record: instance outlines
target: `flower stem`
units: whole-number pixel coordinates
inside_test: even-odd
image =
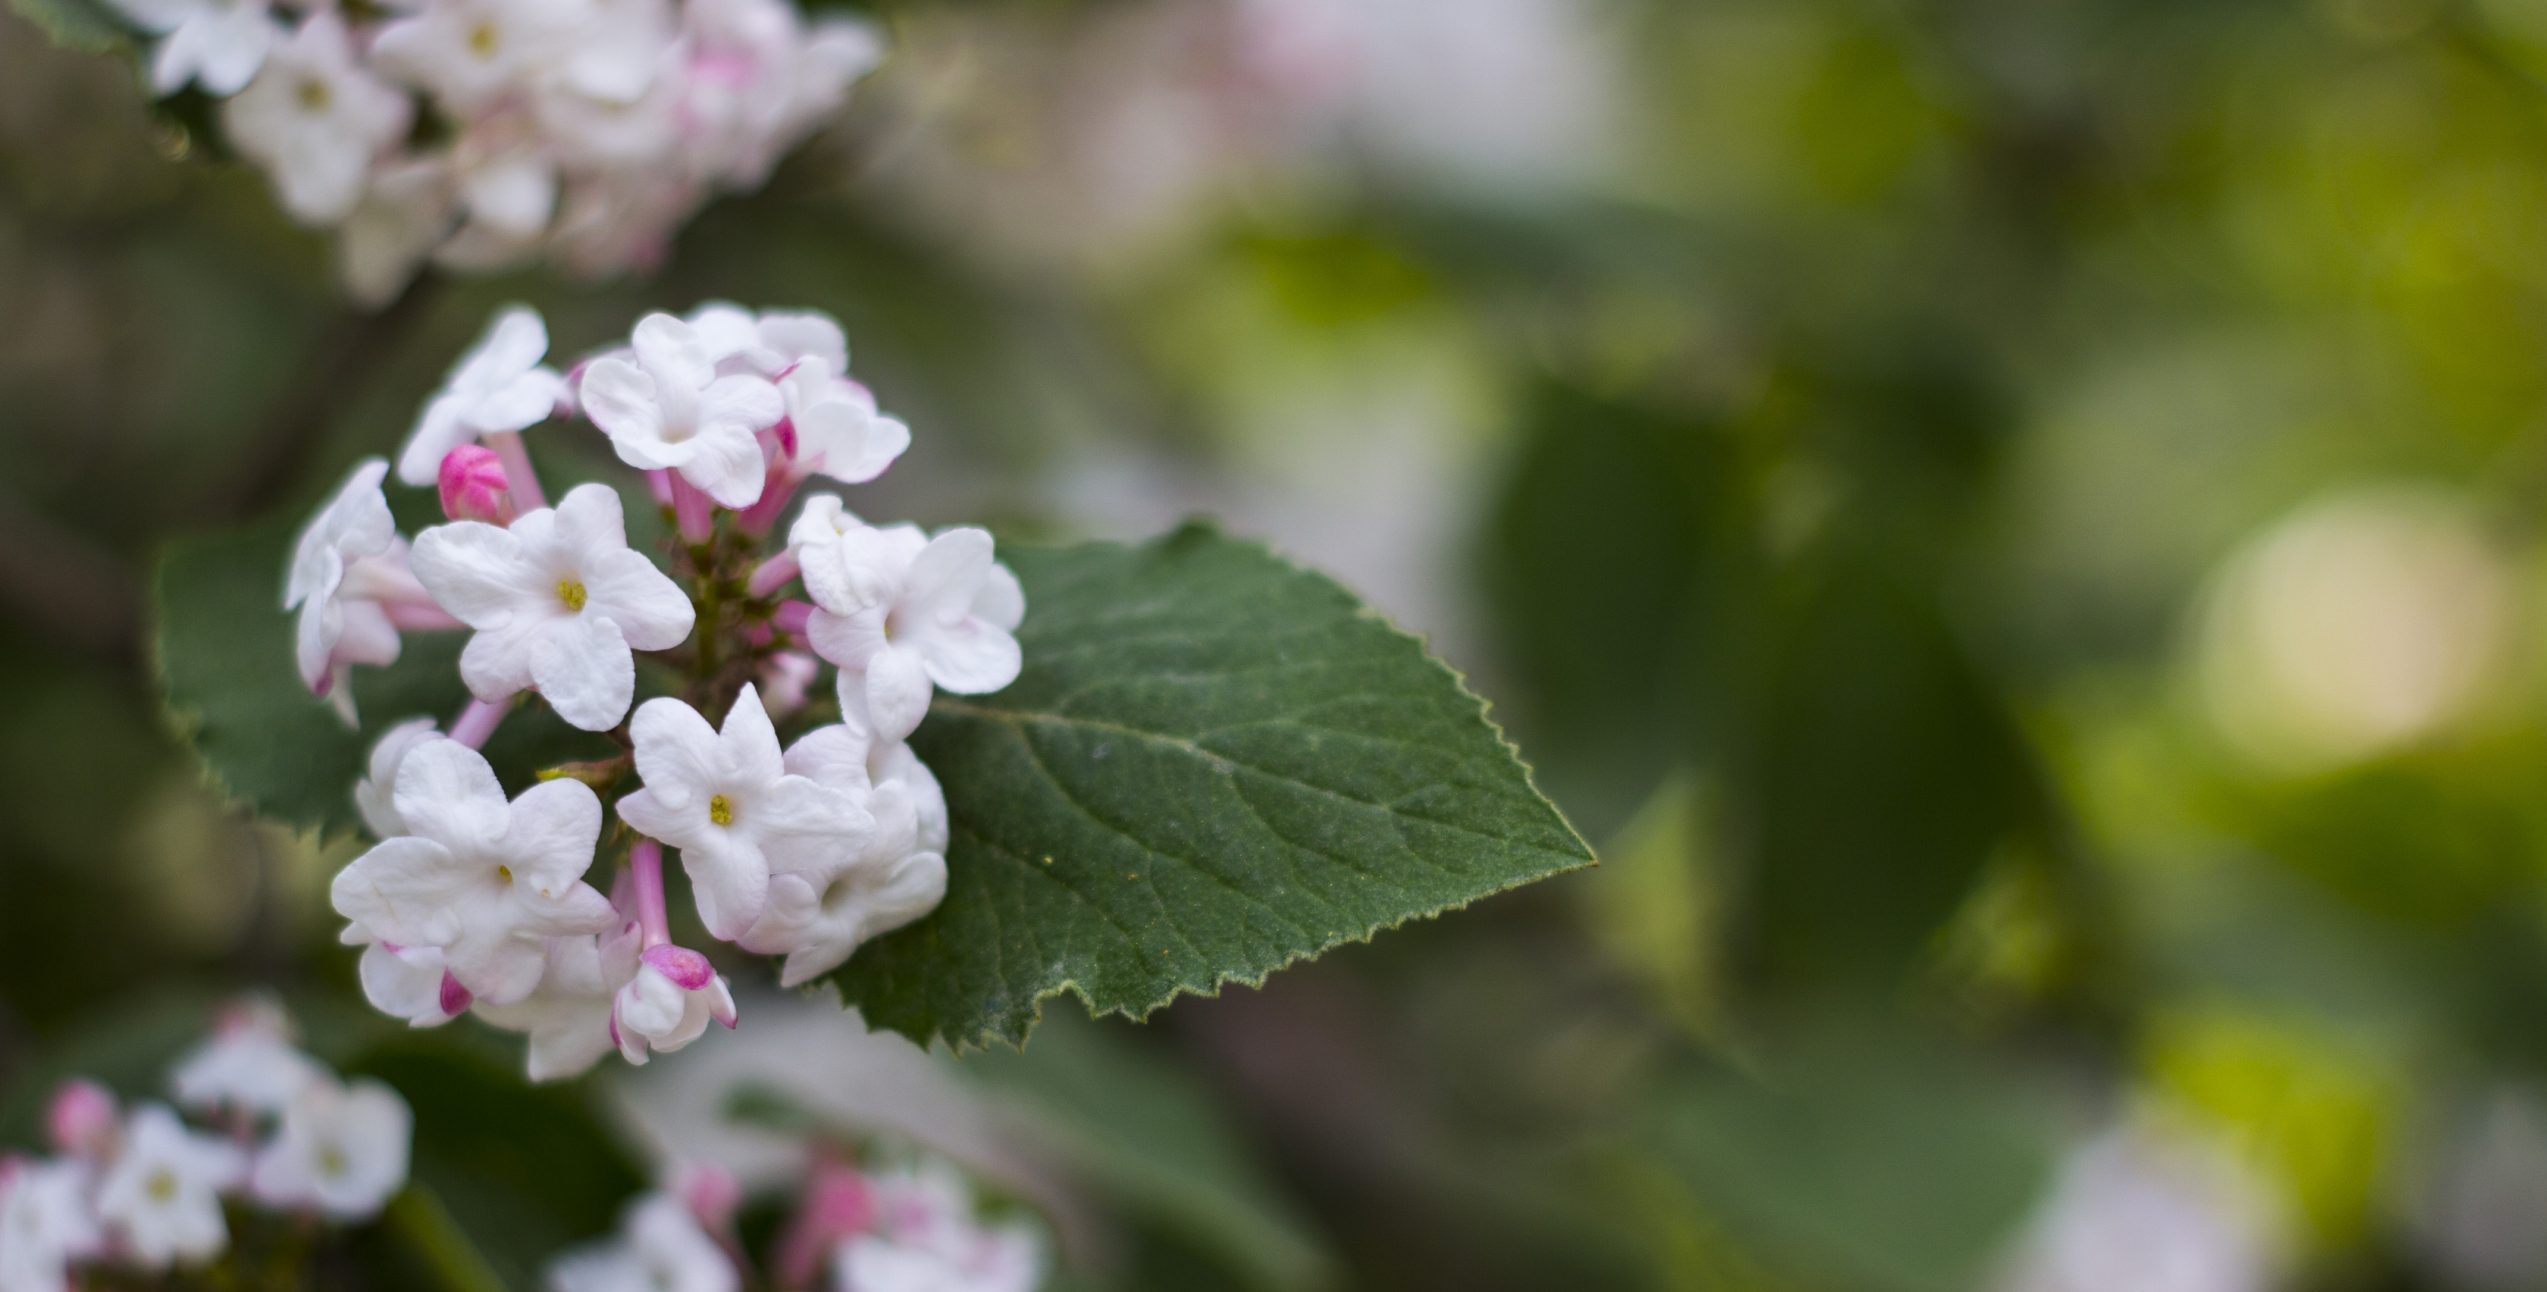
[[[663,885],[661,843],[650,838],[640,838],[632,847],[630,861],[634,882],[638,916],[642,930],[643,948],[650,948],[669,943],[668,916]]]
[[[485,444],[496,453],[504,469],[507,488],[511,496],[516,513],[544,508],[548,505],[519,432],[489,433],[482,438]]]
[[[692,545],[704,544],[713,537],[714,501],[678,474],[673,474],[671,484],[676,522],[681,538]]]
[[[765,599],[798,577],[802,570],[795,549],[789,548],[763,561],[749,576],[746,587],[746,594],[755,599]]]
[[[394,601],[385,601],[378,604],[393,626],[403,631],[444,631],[464,629],[467,625],[435,605]]]
[[[511,707],[510,701],[491,702],[473,699],[454,720],[451,727],[450,738],[472,749],[482,749]]]
[[[768,533],[790,503],[802,479],[790,466],[781,466],[768,473],[761,498],[737,515],[737,528],[744,534],[757,538]]]

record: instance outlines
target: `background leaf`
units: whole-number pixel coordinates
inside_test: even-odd
[[[406,718],[429,714],[446,726],[469,698],[456,670],[464,633],[406,633],[399,662],[386,668],[356,668],[352,679],[364,730],[352,730],[301,685],[293,663],[294,616],[279,608],[284,563],[304,518],[292,512],[235,532],[172,542],[162,555],[156,578],[156,647],[163,688],[173,718],[225,793],[268,818],[333,834],[359,826],[350,788],[363,775],[368,749],[382,729]],[[543,714],[507,722],[488,743],[486,754],[514,793],[527,785],[530,769],[569,758],[607,754],[612,748]],[[630,510],[651,517],[651,506]]]
[[[89,53],[104,52],[126,37],[128,29],[95,0],[9,0],[10,8],[27,19],[55,42],[68,48]]]
[[[1193,527],[1138,548],[1103,544],[1006,552],[1027,591],[1023,675],[1005,691],[974,701],[941,696],[914,744],[946,787],[955,824],[948,897],[933,915],[865,948],[832,979],[870,1021],[927,1042],[1022,1041],[1045,998],[1069,989],[1095,1012],[1143,1015],[1181,992],[1211,992],[1228,980],[1254,982],[1292,960],[1585,863],[1591,852],[1546,800],[1458,677],[1328,579],[1290,565],[1258,547]]]

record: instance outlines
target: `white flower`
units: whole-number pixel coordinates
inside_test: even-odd
[[[339,229],[339,271],[351,294],[366,305],[381,306],[396,298],[450,231],[457,216],[450,161],[443,157],[409,157],[377,164],[371,171],[363,198]]]
[[[153,1103],[138,1107],[127,1123],[122,1149],[101,1180],[96,1210],[118,1238],[123,1253],[137,1264],[157,1270],[175,1261],[199,1262],[214,1257],[227,1246],[227,1231],[218,1194],[238,1184],[245,1166],[238,1150],[227,1141],[189,1131],[165,1105]]]
[[[612,1019],[616,994],[636,973],[641,932],[632,921],[608,934],[553,938],[546,948],[546,969],[537,990],[523,1000],[507,1004],[478,1003],[473,1011],[490,1025],[528,1035],[527,1074],[534,1081],[558,1080],[583,1073],[613,1048]]]
[[[383,70],[433,94],[440,104],[462,118],[476,113],[570,50],[592,7],[581,0],[429,0],[412,15],[383,24],[373,42],[373,58]]]
[[[797,361],[778,381],[795,439],[794,457],[802,472],[825,475],[845,483],[863,483],[879,477],[910,445],[907,425],[878,411],[873,395],[862,385],[841,377],[827,359],[809,355]]]
[[[835,1276],[843,1292],[1031,1292],[1043,1279],[1045,1258],[1039,1233],[1023,1223],[986,1227],[976,1218],[973,1198],[963,1179],[944,1163],[932,1160],[915,1167],[873,1175],[877,1231],[845,1241],[835,1255]]]
[[[461,655],[462,678],[478,698],[495,701],[535,687],[566,722],[588,731],[608,730],[625,714],[635,691],[632,649],[661,650],[678,645],[690,633],[695,612],[686,594],[644,556],[627,547],[621,500],[608,486],[587,483],[570,491],[556,508],[528,511],[506,528],[466,520],[436,527],[419,535],[413,559],[416,576],[444,608],[477,631]]]
[[[855,17],[832,17],[815,22],[800,46],[793,70],[788,116],[792,129],[810,129],[838,112],[846,103],[850,86],[876,68],[883,56],[882,38],[873,24]]]
[[[537,986],[545,961],[543,938],[604,931],[618,924],[609,900],[580,880],[593,858],[601,824],[600,800],[583,783],[565,778],[535,785],[508,803],[487,760],[456,740],[426,742],[407,755],[399,770],[393,802],[400,817],[414,833],[383,841],[344,868],[332,884],[333,907],[386,942],[444,950],[449,972],[476,997],[499,1003],[522,1000]]]
[[[155,92],[170,95],[192,80],[215,98],[236,94],[251,81],[283,33],[272,15],[269,0],[109,0],[112,5],[142,29],[160,37],[152,59],[151,78]]]
[[[875,1235],[856,1235],[840,1245],[834,1272],[842,1292],[1032,1292],[1042,1281],[1041,1244],[1030,1230],[1014,1227],[984,1233],[970,1251],[952,1252],[903,1244]]]
[[[276,1138],[257,1154],[250,1185],[260,1200],[281,1207],[308,1207],[335,1218],[360,1219],[375,1215],[407,1181],[413,1116],[407,1103],[397,1092],[377,1080],[358,1080],[344,1086],[329,1078],[311,1084],[285,1109]]]
[[[360,815],[375,837],[386,838],[408,832],[396,812],[393,795],[398,768],[408,753],[426,741],[443,738],[433,718],[419,717],[399,722],[385,731],[369,753],[366,778],[356,783],[353,794]]]
[[[451,146],[450,161],[457,204],[466,217],[463,226],[435,252],[439,263],[480,272],[514,267],[535,258],[556,211],[560,182],[557,163],[528,115],[509,109],[480,118],[461,131]]]
[[[594,359],[579,382],[579,398],[589,418],[611,438],[615,452],[626,463],[645,470],[670,469],[727,508],[747,507],[760,497],[766,466],[758,433],[776,424],[785,413],[784,400],[770,381],[750,373],[720,376],[695,328],[669,314],[653,314],[640,321],[633,334],[633,353]]]
[[[683,9],[691,61],[683,105],[688,160],[695,175],[730,185],[755,186],[763,182],[790,138],[793,60],[802,43],[801,22],[794,6],[784,0],[690,0]]]
[[[736,1292],[742,1282],[729,1257],[679,1200],[663,1193],[649,1193],[630,1203],[617,1238],[572,1252],[550,1265],[547,1281],[550,1292]]]
[[[411,947],[380,940],[358,924],[348,926],[341,938],[348,944],[365,947],[358,963],[358,979],[367,1001],[380,1011],[418,1028],[439,1026],[467,1008],[470,996],[449,973],[446,954],[438,947]]]
[[[874,828],[873,818],[848,795],[786,771],[776,733],[753,685],[745,684],[719,732],[686,703],[666,696],[641,705],[631,725],[635,764],[645,786],[618,801],[619,816],[639,832],[677,848],[691,880],[703,922],[715,937],[730,940],[745,932],[762,913],[774,854],[855,851]]]
[[[172,1072],[172,1089],[180,1106],[206,1111],[229,1109],[267,1116],[281,1112],[306,1084],[324,1075],[323,1067],[291,1044],[289,1023],[279,1008],[266,1001],[252,999],[227,1011],[212,1037],[182,1058]]]
[[[908,543],[880,530],[847,534],[836,545],[809,545],[803,550],[804,581],[817,606],[806,627],[810,645],[839,668],[843,713],[861,708],[880,736],[898,740],[916,729],[926,711],[932,683],[956,694],[995,692],[1016,679],[1022,661],[1013,632],[1022,619],[1025,599],[1015,577],[993,561],[993,542],[987,531],[962,526],[939,533],[904,561]]]
[[[776,378],[803,360],[820,359],[834,374],[846,371],[848,355],[845,336],[836,320],[818,311],[770,311],[757,314],[731,302],[713,301],[700,305],[685,320],[695,331],[708,359],[723,373],[753,373]]]
[[[878,825],[863,849],[796,852],[783,860],[772,874],[764,913],[737,942],[753,952],[786,955],[780,985],[795,987],[844,963],[867,940],[920,918],[935,908],[944,896],[948,874],[942,854],[919,848],[918,819],[910,790],[900,782],[887,782],[868,795],[867,805]],[[791,765],[805,742],[790,750]],[[847,734],[843,727],[824,729]]]
[[[426,406],[400,455],[398,470],[402,482],[417,486],[435,485],[441,462],[450,451],[490,433],[522,431],[550,417],[564,391],[563,378],[541,362],[550,343],[540,314],[527,306],[513,305],[500,311],[476,345],[464,355]]]
[[[251,83],[221,106],[227,139],[242,153],[267,171],[287,212],[305,224],[332,225],[351,215],[363,194],[372,159],[405,136],[412,116],[409,99],[368,72],[355,50],[343,18],[331,9],[312,13],[295,33],[275,48]]]
[[[787,770],[859,797],[896,785],[908,796],[914,811],[917,850],[943,854],[949,841],[949,815],[940,783],[906,742],[878,739],[871,731],[846,722],[808,732],[786,751]]]
[[[680,52],[675,41],[670,0],[598,0],[595,19],[585,25],[568,51],[541,68],[532,84],[531,110],[538,116],[544,138],[561,161],[628,172],[663,163],[676,145]]]
[[[364,460],[300,534],[286,578],[283,608],[299,611],[294,654],[302,680],[314,693],[332,696],[350,726],[353,721],[348,675],[352,664],[394,664],[401,650],[398,631],[376,599],[382,593],[396,593],[413,582],[404,568],[404,556],[381,486],[388,464],[377,458]]]
[[[853,725],[834,725],[808,733],[785,751],[786,770],[860,798],[877,821],[875,836],[863,850],[794,856],[774,874],[764,917],[739,941],[750,950],[787,956],[781,985],[795,986],[844,962],[864,941],[926,915],[942,900],[946,882],[947,812],[940,784],[905,743],[880,741]]]
[[[73,1159],[42,1162],[20,1160],[0,1163],[0,1292],[68,1292],[68,1264],[96,1255],[103,1238],[88,1195],[91,1173],[86,1163]]]
[[[783,650],[772,653],[765,659],[756,677],[756,683],[766,696],[766,706],[779,716],[790,714],[803,707],[820,672],[820,660],[811,653],[799,650]]]
[[[732,1028],[737,1015],[729,987],[702,953],[678,946],[660,945],[642,952],[638,971],[616,996],[612,1028],[622,1056],[634,1064],[645,1064],[649,1051],[670,1052],[683,1048],[699,1037],[711,1020]]]
[[[2110,1130],[2071,1151],[1993,1286],[1999,1292],[2262,1292],[2276,1285],[2282,1235],[2272,1199],[2243,1164],[2217,1143],[2126,1128]]]

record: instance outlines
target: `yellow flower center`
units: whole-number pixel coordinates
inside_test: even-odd
[[[326,111],[332,103],[333,94],[331,86],[323,79],[305,78],[297,85],[296,96],[299,106],[306,111],[316,113]]]
[[[321,1174],[328,1177],[335,1177],[343,1174],[348,1164],[346,1156],[340,1148],[333,1144],[322,1145],[316,1155],[317,1166]]]
[[[559,580],[556,590],[558,598],[570,611],[579,612],[585,607],[587,600],[587,590],[581,581],[571,578]]]
[[[709,803],[709,816],[713,823],[719,826],[729,826],[733,823],[735,815],[733,805],[729,798],[722,794],[713,795]]]
[[[467,40],[467,47],[473,55],[482,58],[491,57],[499,47],[499,33],[493,22],[481,21],[470,30]]]
[[[514,875],[508,864],[499,864],[495,869],[496,876],[501,883],[510,886],[514,881]]]
[[[145,1183],[145,1191],[152,1200],[163,1203],[173,1200],[178,1191],[178,1183],[172,1172],[163,1167],[149,1175]]]

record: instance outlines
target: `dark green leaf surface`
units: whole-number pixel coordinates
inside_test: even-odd
[[[446,725],[469,699],[455,668],[463,633],[405,633],[400,661],[389,668],[356,668],[352,677],[364,730],[348,730],[329,705],[302,687],[293,663],[294,616],[279,607],[285,561],[302,519],[295,515],[274,518],[251,529],[172,543],[157,570],[155,647],[172,719],[195,747],[220,790],[266,817],[331,834],[359,826],[350,788],[363,774],[370,744],[387,725],[418,715],[433,716]],[[487,754],[514,793],[526,786],[534,766],[609,750],[541,713],[516,715],[489,743]]]
[[[1071,990],[1094,1012],[1141,1016],[1182,992],[1210,993],[1229,980],[1253,983],[1292,960],[1591,861],[1589,850],[1545,798],[1457,676],[1335,584],[1252,546],[1192,527],[1139,548],[1102,544],[1005,552],[1027,591],[1023,676],[1001,694],[975,699],[939,696],[914,743],[947,790],[954,821],[948,897],[934,914],[861,950],[832,980],[870,1021],[927,1042],[1023,1041],[1045,998]]]

